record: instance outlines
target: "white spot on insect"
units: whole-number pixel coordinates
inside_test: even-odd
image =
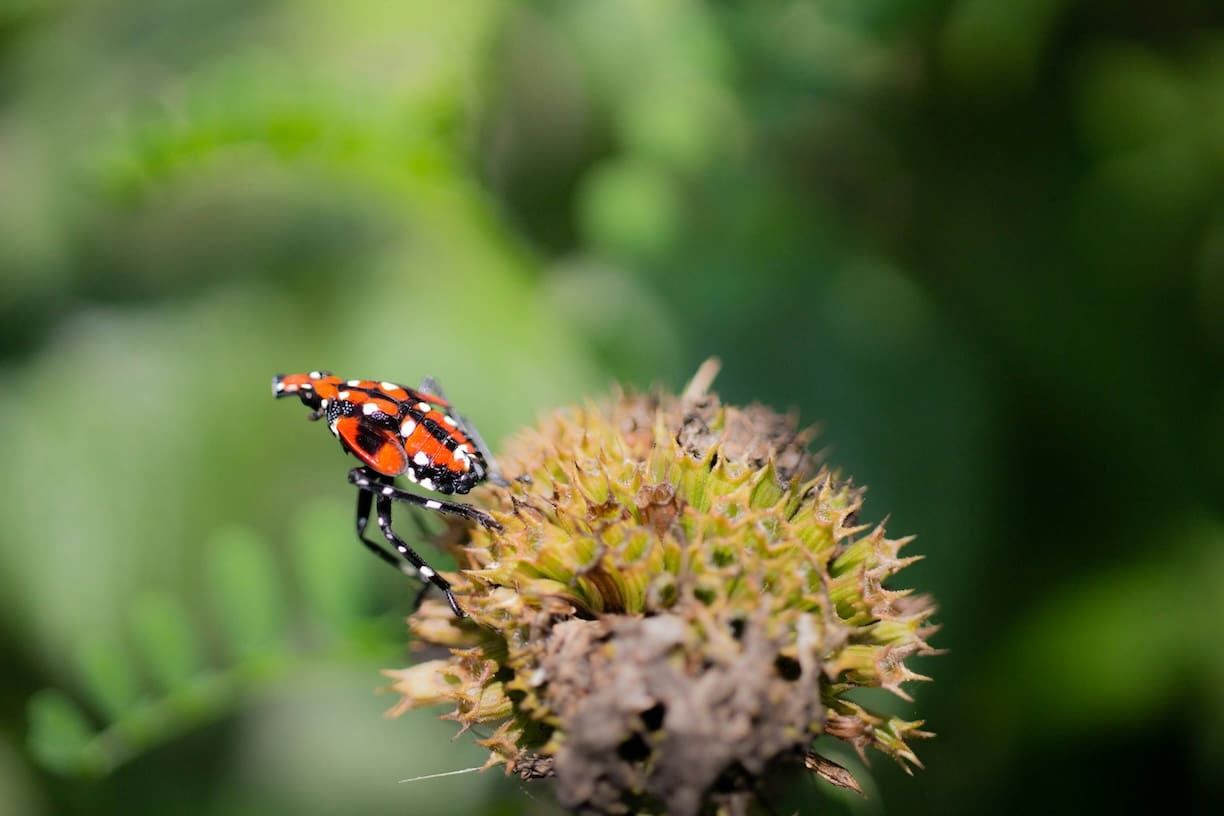
[[[355,387],[360,386],[362,381],[357,379],[347,380],[346,384],[350,386]]]
[[[359,476],[356,480],[356,484],[361,487],[368,487],[369,483],[368,479]]]
[[[442,506],[441,502],[433,500],[427,500],[424,505],[427,509],[436,510],[440,509]]]
[[[417,403],[416,407],[418,411],[424,412],[428,412],[432,410],[432,406],[426,402],[422,401]]]
[[[401,435],[406,438],[410,436],[416,428],[417,424],[413,419],[409,418],[404,420],[401,426]]]
[[[389,391],[396,390],[400,387],[393,383],[385,381],[380,382],[380,386],[383,391]]]
[[[422,451],[418,451],[413,457],[413,461],[416,465],[424,467],[430,464],[430,457]]]
[[[422,565],[418,570],[420,576],[427,580],[433,578],[437,573],[430,567],[426,565]]]
[[[404,474],[409,481],[416,484],[418,480],[418,476],[415,469],[410,466],[406,469]]]
[[[337,427],[338,420],[329,423],[329,427],[334,436],[335,434],[338,438],[339,434]]]
[[[363,404],[362,409],[364,414],[368,416],[381,411],[381,410],[377,404],[373,402],[368,402]]]
[[[274,390],[278,392],[286,390],[286,384],[279,381],[275,383]]]
[[[457,422],[452,416],[448,415],[444,415],[443,420],[446,424],[452,427],[457,427]]]
[[[338,399],[346,401],[350,399],[351,395],[351,392],[347,390],[344,390],[337,393]]]
[[[310,383],[305,383],[300,385],[300,389],[305,390],[313,390],[313,385]]]
[[[326,398],[323,398],[320,403],[320,408],[326,408],[330,405],[330,400]]]
[[[316,370],[309,372],[309,377],[313,379],[320,379],[323,375],[321,371]]]
[[[390,486],[387,486],[382,489],[382,495],[387,496],[391,496],[395,492],[394,488]]]
[[[435,488],[434,484],[431,479],[425,478],[420,480],[419,484],[424,488],[430,490],[434,490]]]

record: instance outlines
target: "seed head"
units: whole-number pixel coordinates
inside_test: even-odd
[[[907,740],[927,736],[918,723],[880,715],[846,697],[854,687],[879,687],[910,700],[903,683],[928,679],[906,667],[907,658],[936,653],[927,643],[934,606],[929,597],[889,588],[890,577],[917,558],[898,555],[910,538],[889,538],[882,527],[859,523],[864,491],[819,464],[793,419],[761,406],[725,407],[708,389],[718,364],[710,361],[681,395],[617,393],[597,404],[565,409],[515,437],[501,460],[512,484],[481,488],[475,500],[503,524],[500,532],[454,525],[443,536],[462,564],[452,583],[468,618],[456,619],[443,601],[427,601],[409,623],[419,643],[448,647],[451,657],[388,672],[402,698],[391,714],[425,705],[450,705],[449,719],[494,730],[478,742],[490,751],[489,765],[503,763],[524,778],[555,776],[560,803],[577,812],[695,814],[711,808],[740,812],[766,773],[786,763],[803,764],[834,784],[858,787],[845,769],[809,751],[813,738],[824,733],[842,739],[864,757],[872,747],[906,766],[919,764]]]

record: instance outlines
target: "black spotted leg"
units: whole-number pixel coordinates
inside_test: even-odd
[[[428,581],[417,594],[413,603],[413,611],[419,607],[430,583],[442,591],[455,615],[461,618],[467,616],[459,606],[448,582],[426,563],[423,558],[396,534],[392,528],[392,506],[390,498],[380,495],[376,499],[377,520],[380,528],[386,538],[406,560],[412,563],[420,577]]]
[[[356,524],[358,535],[363,544],[383,560],[404,571],[406,566],[383,548],[365,538],[365,529],[368,523],[370,506],[374,502],[379,527],[384,536],[401,557],[412,565],[417,575],[442,591],[456,616],[465,617],[454,596],[449,583],[436,572],[419,554],[394,532],[392,525],[392,501],[396,500],[474,521],[489,529],[501,529],[501,525],[489,515],[468,505],[424,497],[398,488],[387,482],[386,478],[363,467],[358,467],[349,472],[349,481],[359,489]],[[425,592],[424,587],[414,600],[414,610],[422,602]]]
[[[488,529],[501,530],[501,525],[490,515],[470,505],[422,496],[386,483],[384,477],[365,467],[356,467],[349,472],[348,480],[360,490],[393,500],[400,501],[429,510],[475,522]]]
[[[430,584],[436,586],[443,591],[454,613],[461,618],[465,616],[453,595],[449,583],[427,564],[424,559],[392,530],[391,499],[382,494],[380,485],[377,494],[377,522],[383,535],[405,561],[401,560],[378,544],[366,538],[365,533],[376,494],[366,489],[359,481],[353,481],[359,487],[356,516],[356,528],[359,539],[372,552],[385,562],[393,566],[398,570],[427,581],[416,595],[413,604],[414,611],[419,607]],[[370,474],[364,474],[360,477],[370,484],[378,485],[381,478],[376,476],[371,480]]]
[[[491,451],[471,422],[463,416],[457,413],[451,408],[449,412],[465,435],[471,440],[485,461],[487,469],[485,478],[494,484],[504,487],[510,485],[501,472]],[[423,394],[435,396],[448,403],[449,401],[436,378],[426,376],[422,381],[418,389]]]
[[[373,506],[374,494],[360,489],[357,494],[356,517],[356,531],[359,539],[365,547],[382,560],[398,570],[414,577],[418,577],[418,571],[394,555],[379,544],[366,538],[365,533]]]

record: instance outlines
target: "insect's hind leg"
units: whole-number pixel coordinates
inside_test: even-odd
[[[465,617],[463,611],[459,608],[448,583],[418,554],[391,529],[391,499],[382,493],[387,478],[363,468],[356,468],[350,475],[350,480],[359,487],[356,509],[356,532],[363,545],[382,560],[403,573],[424,581],[413,602],[413,611],[419,608],[430,585],[436,586],[444,592],[451,607],[457,616]],[[377,520],[382,533],[404,560],[397,557],[379,544],[366,538],[365,533],[376,494],[370,490],[371,486],[378,490]],[[419,529],[425,530],[417,521]]]
[[[380,494],[375,499],[378,524],[383,534],[396,550],[415,567],[417,573],[422,579],[435,586],[443,592],[454,614],[460,618],[467,617],[456,601],[449,582],[444,579],[392,529],[392,506],[390,498]],[[424,596],[425,586],[418,594],[414,602],[414,609],[419,606]]]
[[[504,487],[509,485],[509,481],[503,475],[490,449],[472,423],[465,417],[452,410],[451,415],[459,425],[460,429],[474,444],[486,463],[487,469],[485,478],[494,484]],[[418,389],[421,393],[438,397],[449,404],[449,400],[446,396],[439,382],[431,376],[427,376],[422,380]]]
[[[358,490],[357,494],[356,517],[355,525],[358,538],[367,549],[383,561],[399,571],[414,577],[419,577],[416,568],[397,557],[379,544],[366,538],[365,533],[373,505],[373,494],[363,490]]]

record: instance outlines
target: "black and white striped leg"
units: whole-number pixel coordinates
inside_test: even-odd
[[[375,555],[399,571],[412,577],[426,579],[415,597],[412,608],[414,612],[419,608],[431,584],[440,586],[447,595],[451,607],[459,616],[463,616],[449,590],[449,584],[436,576],[434,572],[415,552],[392,533],[388,536],[389,524],[385,527],[380,520],[380,529],[407,561],[401,559],[373,541],[366,538],[365,533],[374,501],[374,494],[365,490],[358,490],[356,517],[356,529],[359,540]],[[389,520],[390,514],[390,506],[385,511]]]
[[[452,411],[451,415],[456,421],[459,427],[475,446],[485,461],[487,469],[485,478],[494,484],[504,487],[510,485],[501,471],[490,449],[472,423],[465,417]],[[435,396],[449,403],[449,401],[436,378],[427,376],[422,381],[418,389],[422,393]]]
[[[359,539],[365,547],[382,560],[396,569],[417,578],[417,571],[381,545],[366,538],[365,533],[373,506],[373,494],[359,490],[357,495],[356,516],[356,531]]]
[[[459,606],[453,594],[449,583],[427,564],[424,559],[396,534],[392,528],[392,506],[390,497],[379,495],[375,498],[376,504],[377,522],[384,536],[400,555],[412,564],[420,577],[442,591],[455,615],[462,618],[465,614]],[[424,596],[424,587],[414,600],[414,610],[419,606]]]
[[[441,513],[473,521],[488,529],[501,530],[501,525],[493,517],[476,508],[466,504],[441,500],[419,495],[384,482],[382,476],[364,467],[359,467],[351,470],[348,477],[351,484],[355,485],[359,490],[373,494],[378,499],[388,499],[403,502]]]

